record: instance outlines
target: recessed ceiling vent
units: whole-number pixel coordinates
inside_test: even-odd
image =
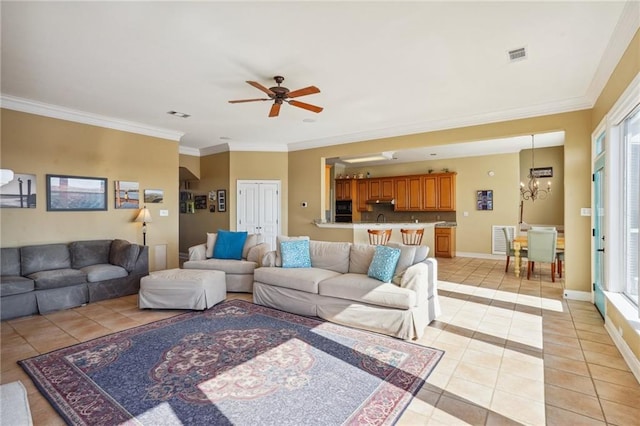
[[[510,62],[513,62],[522,60],[526,59],[527,55],[525,47],[515,49],[508,51],[508,54]]]

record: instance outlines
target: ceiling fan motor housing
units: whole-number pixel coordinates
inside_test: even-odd
[[[268,89],[273,92],[275,95],[268,95],[272,98],[277,99],[285,99],[290,90],[288,88],[280,86],[280,84],[284,81],[284,77],[280,76],[275,76],[274,79],[278,85],[279,86],[271,87]]]

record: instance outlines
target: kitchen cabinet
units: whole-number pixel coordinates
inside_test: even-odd
[[[387,177],[381,178],[368,179],[369,183],[368,199],[371,200],[390,200],[394,198],[394,179],[391,177]]]
[[[369,182],[364,179],[359,179],[356,185],[357,189],[356,190],[356,208],[358,212],[371,211],[372,209],[371,205],[366,203],[369,197]]]
[[[399,177],[394,178],[395,200],[394,211],[419,211],[423,209],[422,202],[422,180],[420,175],[415,176]]]
[[[353,196],[352,189],[352,179],[336,179],[335,184],[335,200],[352,200]]]
[[[452,258],[455,257],[456,251],[456,229],[453,227],[435,227],[435,256],[438,257]]]
[[[456,173],[444,173],[440,174],[431,174],[422,176],[422,210],[429,211],[456,211],[456,205],[455,201],[456,193]]]

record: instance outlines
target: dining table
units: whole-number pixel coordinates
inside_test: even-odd
[[[528,247],[528,235],[521,235],[514,238],[513,243],[514,252],[515,260],[515,272],[516,278],[520,276],[521,261],[520,250]],[[557,236],[556,251],[563,251],[565,248],[565,240],[564,236]]]

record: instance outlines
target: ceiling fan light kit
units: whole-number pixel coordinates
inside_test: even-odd
[[[260,98],[237,100],[230,100],[229,103],[239,103],[259,101],[266,101],[273,100],[274,102],[269,113],[269,117],[278,117],[280,110],[280,106],[285,102],[293,106],[317,113],[321,112],[324,108],[292,99],[290,99],[313,94],[320,93],[320,89],[314,86],[310,86],[300,89],[292,91],[280,84],[285,80],[283,76],[275,76],[274,79],[277,85],[271,88],[267,88],[258,82],[252,81],[247,81],[247,83],[268,95],[268,98]]]

